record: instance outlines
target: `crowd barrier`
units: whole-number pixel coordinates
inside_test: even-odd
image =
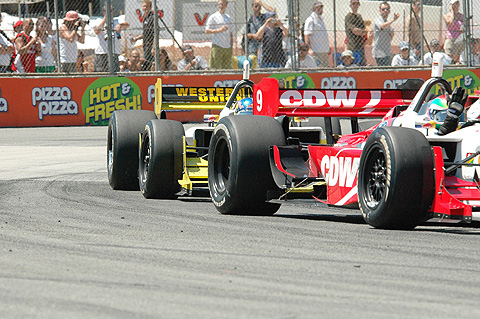
[[[113,111],[121,109],[134,109],[153,110],[155,95],[154,89],[157,76],[137,76],[125,77],[114,76],[110,77],[88,77],[18,78],[0,78],[0,127],[77,126],[107,125]],[[394,89],[410,78],[430,79],[430,70],[416,70],[361,72],[363,71],[339,72],[305,73],[252,74],[251,78],[256,84],[264,77],[276,77],[284,88],[352,89]],[[163,84],[167,86],[188,87],[199,87],[200,82],[203,87],[233,87],[241,78],[242,74],[223,74],[200,75],[180,75],[162,76]],[[464,69],[457,68],[445,70],[443,75],[453,86],[464,86],[472,96],[480,92],[480,69]],[[170,111],[166,117],[184,122],[201,122],[206,111]]]

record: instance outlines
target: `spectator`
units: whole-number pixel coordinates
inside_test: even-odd
[[[299,45],[299,52],[297,57],[297,61],[299,61],[300,68],[316,68],[317,64],[312,56],[308,53],[309,49],[309,46],[305,43],[303,43]],[[285,68],[287,68],[291,69],[293,65],[292,64],[292,58],[290,57],[287,62],[285,66]]]
[[[421,49],[422,45],[422,37],[420,23],[421,19],[420,14],[421,8],[420,1],[414,1],[411,5],[411,12],[410,17],[408,20],[408,24],[409,44],[413,47],[416,57],[420,56]]]
[[[374,39],[372,54],[375,59],[378,66],[390,66],[391,62],[391,42],[393,38],[394,34],[394,29],[390,26],[401,16],[397,13],[394,13],[394,16],[392,20],[388,21],[388,17],[390,13],[390,5],[385,1],[380,4],[380,17],[377,17],[374,21],[373,33]]]
[[[78,13],[75,11],[67,11],[63,24],[59,27],[60,49],[60,53],[61,71],[65,73],[70,73],[77,72],[77,65],[79,57],[77,42],[84,43],[85,39],[85,33],[84,31],[86,23],[80,19]]]
[[[262,40],[262,53],[260,67],[263,68],[279,68],[284,66],[286,61],[286,55],[282,46],[282,40],[287,34],[286,29],[281,21],[276,18],[276,12],[268,12],[266,15],[266,21],[257,33],[257,37]]]
[[[203,56],[195,56],[194,53],[193,48],[189,45],[184,45],[183,47],[183,51],[186,57],[185,57],[178,62],[178,70],[180,71],[197,70],[204,70],[208,69],[208,64],[206,60]]]
[[[479,47],[480,43],[480,39],[476,39],[472,38],[470,41],[470,45],[471,49],[470,54],[470,60],[473,66],[480,66],[480,49]],[[459,61],[460,65],[461,64],[467,65],[468,61],[467,60],[466,52],[464,50],[460,56]]]
[[[314,56],[318,66],[326,67],[330,66],[329,58],[329,54],[331,54],[331,49],[329,43],[329,39],[327,31],[322,16],[324,7],[322,2],[314,2],[311,15],[306,19],[304,29],[304,35],[305,43],[309,46],[311,50],[310,54]]]
[[[365,48],[364,43],[367,39],[368,35],[362,16],[358,12],[360,4],[360,0],[350,0],[350,5],[352,12],[348,13],[345,18],[345,22],[346,38],[347,49],[355,53],[359,54],[360,58],[359,65],[364,66],[366,65],[365,54]]]
[[[340,68],[347,68],[358,67],[358,65],[353,63],[354,62],[354,58],[353,53],[351,50],[344,50],[346,51],[342,52],[340,59],[342,63],[337,66]]]
[[[152,0],[144,0],[142,3],[142,10],[144,11],[143,20],[143,33],[133,39],[136,43],[139,39],[143,39],[143,52],[144,56],[143,69],[145,71],[151,70],[152,65],[154,61],[154,54],[152,54],[152,50],[154,47],[155,39],[155,35],[154,22],[155,16],[152,10]],[[158,31],[157,36],[158,38]]]
[[[459,12],[460,2],[459,0],[450,0],[450,7],[449,11],[443,18],[446,24],[446,37],[444,47],[447,54],[452,57],[452,58],[455,63],[458,62],[459,57],[461,53],[464,48],[463,33],[464,27],[464,19],[463,15]]]
[[[442,48],[440,42],[436,39],[432,39],[430,43],[430,48],[432,52],[429,52],[425,53],[423,60],[423,64],[426,65],[432,65],[433,61],[433,53],[437,52],[441,52],[444,58],[444,65],[449,65],[453,62],[450,56],[443,52],[442,53]]]
[[[8,37],[3,30],[0,30],[0,73],[2,73],[11,72],[12,54],[14,51],[14,47],[12,43]],[[2,14],[0,11],[0,24],[2,21]]]
[[[97,43],[95,50],[94,64],[95,72],[109,72],[108,53],[108,37],[106,25],[107,20],[106,7],[103,7],[103,13],[104,17],[94,29],[96,35]],[[119,71],[119,62],[118,58],[121,53],[121,31],[129,26],[128,22],[123,21],[119,21],[119,23],[114,26],[114,30],[112,30],[113,62],[114,62],[113,69],[114,73]],[[114,16],[114,9],[115,8],[111,7],[111,15]]]
[[[400,53],[395,55],[392,61],[392,66],[413,66],[418,65],[418,61],[411,55],[410,54],[410,46],[408,42],[404,41],[401,41],[399,45]]]
[[[36,73],[50,73],[55,72],[56,68],[56,57],[57,53],[55,41],[53,36],[48,34],[48,25],[46,21],[49,20],[44,17],[38,17],[36,24],[36,32],[41,49],[35,60],[36,66]]]
[[[30,34],[34,27],[33,19],[28,18],[23,21],[23,30],[15,36],[15,45],[16,55],[14,63],[12,66],[12,70],[14,68],[17,73],[35,73],[35,61],[36,55],[40,52],[41,48],[37,42],[37,35],[31,38]]]
[[[258,56],[260,48],[262,43],[255,36],[258,31],[265,22],[265,14],[262,14],[261,11],[262,7],[271,12],[276,11],[271,7],[265,4],[259,0],[254,0],[252,5],[253,11],[253,15],[248,19],[247,24],[247,31],[246,29],[248,40],[248,54],[244,53],[249,56],[252,55]],[[241,46],[246,53],[245,46],[245,37],[243,37]]]
[[[177,70],[177,66],[171,61],[166,50],[162,48],[158,50],[158,57],[159,65],[158,70],[156,70],[155,66],[155,62],[153,62],[152,66],[151,71],[167,71]]]
[[[136,72],[144,70],[143,64],[143,60],[140,58],[140,54],[137,49],[133,49],[130,54],[130,56],[127,62],[127,69],[131,71],[132,72]]]
[[[130,72],[129,68],[128,70],[127,60],[124,55],[119,55],[118,58],[119,64],[119,68],[120,72]]]
[[[206,23],[206,27],[205,34],[212,34],[212,45],[209,64],[212,69],[229,69],[231,68],[233,53],[232,55],[233,39],[233,35],[235,32],[233,21],[229,15],[225,13],[228,4],[228,0],[218,0],[218,11],[211,15],[209,17]]]

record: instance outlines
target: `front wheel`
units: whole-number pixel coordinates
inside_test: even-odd
[[[243,116],[229,116],[222,119],[217,125],[212,136],[209,149],[208,183],[212,200],[218,211],[224,214],[251,215],[272,215],[279,209],[281,205],[267,202],[267,191],[279,191],[271,175],[269,160],[269,146],[274,145],[286,145],[285,136],[281,124],[273,118],[262,116]]]
[[[433,152],[429,143],[423,134],[413,129],[398,127],[383,127],[377,129],[372,133],[367,141],[360,160],[358,179],[358,197],[360,209],[366,222],[375,228],[396,229],[412,229],[427,218],[429,209],[433,201],[434,191],[434,166]]]

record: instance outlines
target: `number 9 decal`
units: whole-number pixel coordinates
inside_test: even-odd
[[[256,97],[257,107],[257,111],[260,113],[262,111],[263,103],[263,94],[261,90],[257,90]]]

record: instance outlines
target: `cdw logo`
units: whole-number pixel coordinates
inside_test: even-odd
[[[341,187],[352,187],[356,177],[359,165],[360,159],[355,157],[342,157],[330,156],[326,155],[322,158],[321,165],[321,172],[329,186],[337,185]]]
[[[200,15],[201,14],[195,13],[194,14],[195,19],[199,26],[203,26],[205,23],[209,15],[208,13],[205,13],[202,18]]]

